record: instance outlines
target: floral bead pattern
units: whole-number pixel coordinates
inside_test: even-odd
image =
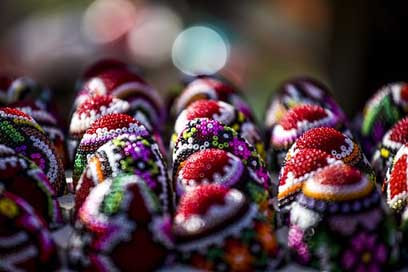
[[[185,160],[191,155],[197,151],[212,148],[225,150],[241,159],[245,166],[250,168],[261,182],[262,181],[264,188],[273,192],[274,188],[272,184],[264,162],[253,146],[252,146],[235,131],[231,128],[217,121],[204,118],[198,118],[189,122],[178,138],[173,153],[173,173],[177,173]]]
[[[170,218],[164,214],[159,200],[142,179],[134,175],[121,175],[98,184],[91,192],[79,211],[77,223],[77,231],[71,246],[72,262],[80,270],[87,269],[101,271],[150,271],[160,267],[167,255],[167,249],[173,246],[170,234]],[[135,254],[135,252],[142,253],[144,254]]]
[[[110,177],[115,177],[122,174],[131,174],[139,176],[158,197],[165,212],[169,212],[173,209],[174,201],[173,190],[167,172],[167,167],[157,144],[151,137],[138,136],[134,134],[124,134],[102,145],[88,161],[88,164],[83,173],[76,187],[75,205],[77,210],[79,209],[93,187]]]
[[[74,163],[73,176],[73,183],[76,188],[77,183],[87,164],[88,160],[97,150],[101,146],[111,140],[123,134],[134,134],[138,136],[149,137],[150,134],[145,127],[136,120],[130,116],[125,114],[115,113],[117,114],[109,114],[102,117],[96,121],[85,133],[77,149]]]
[[[62,161],[52,143],[46,136],[44,132],[34,120],[34,119],[18,109],[8,108],[0,108],[0,143],[11,148],[17,153],[27,157],[36,163],[37,165],[46,175],[53,188],[58,196],[63,195],[66,185]]]
[[[305,182],[302,191],[290,212],[290,226],[288,238],[288,244],[293,260],[304,266],[326,271],[378,271],[391,270],[395,268],[398,252],[396,237],[396,228],[394,220],[383,207],[380,194],[366,176],[353,167],[345,165],[332,165],[326,167]]]
[[[238,110],[232,105],[221,101],[209,100],[205,100],[198,100],[192,103],[184,110],[179,114],[175,123],[175,134],[172,138],[175,140],[185,127],[189,121],[198,118],[206,118],[216,120],[232,128],[233,129],[252,145],[253,145],[262,158],[265,158],[265,149],[263,141],[263,136],[257,127],[255,123],[247,118],[244,113]],[[173,140],[172,145],[176,144]]]

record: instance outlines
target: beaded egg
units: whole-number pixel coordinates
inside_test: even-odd
[[[398,218],[402,213],[407,206],[408,194],[408,154],[408,147],[405,145],[403,145],[396,154],[393,160],[391,165],[388,170],[384,182],[383,186],[383,190],[386,196],[388,205],[397,217]]]
[[[56,199],[56,195],[51,185],[42,170],[37,167],[33,162],[15,152],[10,148],[0,144],[0,170],[1,174],[0,183],[0,191],[5,190],[16,195],[24,200],[33,207],[33,208],[45,221],[47,226],[51,228],[56,228],[62,224],[62,219],[59,205]]]
[[[49,95],[49,91],[43,88],[39,85],[33,80],[27,77],[17,77],[5,75],[0,75],[0,106],[7,106],[13,103],[28,100],[35,100],[40,99],[44,96]]]
[[[11,148],[17,153],[25,156],[32,161],[44,172],[56,193],[59,196],[63,194],[66,186],[65,175],[62,162],[53,144],[47,137],[42,129],[34,120],[34,119],[25,113],[17,109],[4,107],[6,108],[0,108],[0,143]]]
[[[80,177],[87,164],[88,159],[96,152],[99,147],[111,140],[123,134],[134,134],[138,136],[148,137],[150,134],[142,124],[127,114],[115,113],[108,114],[96,120],[86,132],[82,138],[76,152],[73,173],[73,183],[76,185]]]
[[[398,82],[394,83],[388,84],[379,89],[366,103],[363,110],[363,115],[359,129],[359,134],[364,152],[370,157],[373,153],[378,143],[380,143],[385,133],[398,121],[408,113],[408,84],[404,82]]]
[[[200,76],[190,82],[189,83],[178,97],[175,102],[172,109],[173,115],[178,116],[188,105],[197,100],[203,99],[212,100],[222,101],[228,103],[232,105],[238,110],[244,114],[249,120],[254,120],[254,115],[249,104],[245,102],[241,94],[229,84],[222,80],[214,77],[208,76]]]
[[[162,102],[162,99],[157,91],[144,80],[136,74],[126,69],[113,69],[102,72],[95,77],[89,79],[84,85],[84,89],[76,99],[75,104],[80,105],[85,98],[89,95],[110,95],[114,97],[129,102],[129,109],[128,113],[141,123],[151,131],[156,130],[160,131],[163,125],[165,117],[164,106]]]
[[[342,163],[322,150],[311,148],[301,148],[282,166],[279,178],[278,195],[279,206],[281,214],[287,214],[306,180],[310,178],[320,170],[329,165]]]
[[[78,184],[73,184],[76,186],[75,205],[77,211],[79,209],[93,187],[102,182],[107,178],[114,177],[124,173],[140,176],[157,196],[165,212],[169,212],[173,209],[174,199],[173,187],[169,179],[167,171],[167,167],[157,144],[151,137],[138,136],[135,134],[122,134],[122,135],[106,143],[100,147],[88,161],[88,164],[79,180]]]
[[[354,141],[344,134],[332,128],[323,127],[321,128],[315,128],[308,131],[301,136],[290,149],[287,153],[286,160],[288,160],[299,150],[307,148],[312,148],[321,150],[329,154],[334,158],[342,161],[346,164],[356,167],[367,175],[374,183],[376,180],[375,173],[359,146]]]
[[[139,176],[126,175],[106,180],[98,185],[93,189],[79,211],[76,226],[78,232],[71,240],[71,262],[79,267],[81,271],[152,271],[161,266],[165,260],[168,253],[168,248],[172,247],[171,228],[171,219],[165,215],[157,197]]]
[[[19,102],[9,105],[18,109],[30,116],[39,124],[53,144],[60,158],[61,158],[65,166],[67,163],[65,141],[65,137],[64,133],[60,127],[58,123],[57,117],[50,112],[38,101],[35,102],[31,101],[22,101],[24,102]]]
[[[55,271],[60,268],[56,247],[44,221],[34,210],[28,203],[21,198],[7,191],[0,191],[0,270],[9,272],[22,271]]]
[[[206,118],[216,120],[230,127],[236,131],[246,140],[255,147],[258,153],[264,158],[265,154],[263,139],[262,135],[260,131],[253,122],[248,119],[245,115],[230,104],[220,101],[201,99],[203,100],[198,100],[192,103],[184,110],[180,113],[176,120],[173,137],[173,143],[177,138],[189,121],[199,118]]]
[[[255,174],[252,169],[246,167],[240,159],[234,155],[224,150],[218,149],[204,149],[197,152],[188,157],[179,171],[175,175],[175,191],[179,197],[198,186],[202,184],[218,184],[230,188],[236,188],[242,191],[247,197],[261,206],[266,207],[269,199],[269,194],[262,181]]]
[[[388,169],[391,165],[393,161],[395,155],[398,151],[403,145],[408,143],[408,118],[403,118],[394,125],[384,136],[381,142],[377,148],[372,158],[372,165],[377,174],[377,176],[382,183],[385,176]]]
[[[265,163],[253,146],[251,145],[234,130],[231,128],[215,120],[204,118],[198,118],[189,122],[179,136],[176,142],[173,152],[173,173],[177,173],[189,156],[201,150],[213,148],[223,150],[225,150],[240,159],[246,167],[251,168],[257,179],[261,181],[264,187],[273,193],[274,187],[271,182]]]
[[[229,188],[216,184],[208,184],[198,186],[184,195],[181,199],[174,218],[173,231],[176,244],[177,262],[205,271],[269,271],[277,266],[280,261],[280,250],[274,230],[272,226],[259,210],[259,208],[255,203],[248,201],[244,194],[237,189]]]
[[[288,245],[293,260],[306,267],[314,268],[320,271],[386,271],[392,270],[393,265],[396,261],[398,250],[396,239],[396,227],[392,217],[387,213],[382,204],[381,196],[375,185],[367,177],[354,167],[343,164],[337,164],[325,167],[306,181],[302,186],[302,190],[290,211],[290,225],[288,235]]]
[[[339,118],[332,112],[328,109],[316,105],[308,104],[300,104],[290,109],[273,128],[270,138],[270,157],[273,171],[279,169],[283,162],[287,152],[294,142],[307,131],[313,128],[322,127],[332,127],[338,129],[342,129],[343,124]]]
[[[310,77],[297,77],[288,80],[281,84],[277,91],[275,96],[269,101],[265,116],[265,126],[268,130],[272,129],[281,120],[288,110],[300,104],[315,104],[327,108],[337,116],[338,116],[340,120],[345,121],[346,119],[345,115],[341,108],[333,98],[328,89],[324,84]]]
[[[115,98],[110,95],[96,95],[92,96],[88,96],[77,108],[72,117],[69,129],[70,136],[74,139],[81,140],[87,129],[98,119],[105,115],[113,113],[127,113],[129,109],[129,103],[123,100]]]

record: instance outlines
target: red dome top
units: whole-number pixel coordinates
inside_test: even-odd
[[[316,105],[303,104],[296,106],[287,112],[284,116],[280,122],[280,124],[284,129],[289,130],[297,127],[297,122],[305,120],[311,122],[327,117],[327,112],[321,107]]]

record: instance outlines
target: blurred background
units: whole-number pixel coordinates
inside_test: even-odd
[[[374,90],[384,83],[407,78],[405,66],[408,55],[406,12],[408,8],[408,1],[368,0],[364,1],[294,0],[225,1],[200,0],[145,1],[141,0],[0,0],[0,70],[29,75],[52,88],[63,111],[69,112],[68,101],[72,101],[76,80],[85,66],[102,57],[115,57],[138,66],[151,84],[164,94],[168,94],[178,83],[183,73],[190,74],[199,68],[208,73],[219,72],[240,87],[249,99],[259,118],[263,116],[267,101],[282,80],[292,76],[303,75],[314,76],[330,86],[336,98],[350,116],[356,113]]]

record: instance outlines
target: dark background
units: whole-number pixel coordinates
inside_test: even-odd
[[[95,60],[107,56],[113,56],[139,66],[150,83],[165,94],[179,81],[181,74],[171,61],[172,36],[162,43],[161,54],[155,54],[155,49],[148,51],[152,42],[152,36],[159,37],[162,32],[166,34],[166,26],[173,25],[174,39],[177,32],[196,24],[209,26],[219,30],[229,42],[230,54],[227,63],[221,72],[245,91],[260,118],[266,107],[266,98],[270,96],[281,81],[295,75],[311,75],[328,84],[341,105],[351,117],[361,109],[367,99],[378,87],[387,82],[405,80],[408,51],[407,25],[408,1],[364,0],[359,1],[299,0],[228,1],[202,0],[150,1],[134,0],[72,0],[68,1],[46,0],[1,0],[0,5],[0,71],[29,75],[52,88],[62,112],[68,112],[76,80],[85,66]],[[143,52],[134,52],[129,44],[129,33],[138,28],[142,29],[145,22],[154,23],[162,19],[157,31],[151,34],[147,29],[133,48],[144,48]],[[125,29],[122,33],[109,40],[94,40],[93,35],[102,29],[120,30],[122,25]],[[96,8],[103,1],[113,3],[119,7],[117,15],[114,8],[107,12]],[[86,18],[93,11],[94,24],[89,27]]]

